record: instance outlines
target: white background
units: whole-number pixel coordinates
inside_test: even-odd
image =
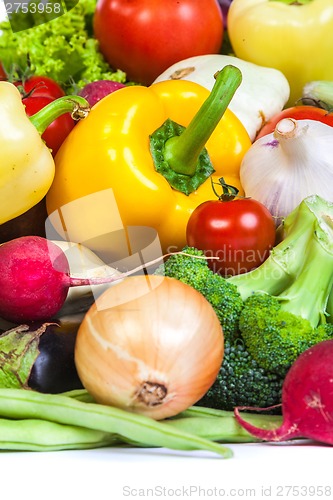
[[[245,444],[229,445],[234,452],[233,458],[224,459],[210,453],[200,452],[182,452],[160,449],[106,448],[86,451],[36,452],[0,452],[1,497],[10,499],[43,500],[89,500],[93,499],[116,500],[140,498],[157,499],[183,498],[198,499],[206,498],[285,499],[304,499],[333,498],[332,458],[333,454],[332,447],[315,445],[309,442],[300,441],[287,444]]]

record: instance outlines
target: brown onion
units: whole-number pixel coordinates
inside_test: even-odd
[[[213,308],[201,294],[189,286],[175,279],[166,277],[141,275],[127,278],[116,286],[111,287],[101,295],[87,312],[78,331],[75,350],[75,360],[78,373],[83,384],[97,402],[114,406],[151,417],[157,420],[175,415],[197,402],[207,391],[215,381],[223,359],[224,343],[222,328]]]

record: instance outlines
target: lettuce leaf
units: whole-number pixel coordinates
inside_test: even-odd
[[[8,20],[0,22],[0,60],[7,73],[11,73],[13,69],[18,67],[23,71],[29,67],[31,73],[52,78],[63,86],[68,93],[75,93],[87,83],[102,79],[109,79],[125,83],[126,75],[123,71],[110,67],[99,50],[98,41],[93,37],[92,20],[97,0],[81,0],[74,8],[63,15],[44,24],[38,25],[28,29],[14,33]]]

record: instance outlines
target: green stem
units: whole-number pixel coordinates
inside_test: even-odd
[[[317,215],[308,203],[308,200],[303,200],[285,220],[286,231],[281,242],[273,248],[268,258],[258,267],[250,272],[236,275],[229,278],[228,281],[236,285],[243,300],[250,296],[254,292],[259,291],[267,293],[271,295],[278,295],[291,285],[303,268],[307,255],[304,250],[312,241],[317,224]]]
[[[283,310],[302,317],[308,320],[315,329],[320,324],[326,323],[325,313],[328,299],[333,286],[333,253],[328,250],[317,238],[317,232],[315,232],[311,243],[306,249],[307,258],[303,270],[292,285],[283,293],[279,297],[282,303]]]
[[[49,125],[60,116],[66,113],[71,113],[73,119],[78,120],[86,117],[90,109],[88,102],[82,97],[72,95],[74,96],[67,96],[61,97],[55,100],[30,117],[30,120],[36,128],[41,136]]]
[[[242,79],[242,75],[239,69],[231,65],[227,65],[220,71],[216,74],[216,81],[210,94],[188,126],[180,136],[175,136],[167,140],[165,144],[164,157],[168,164],[175,172],[186,175],[193,176],[196,170],[198,158],[203,148],[225,112],[233,96],[240,84]]]

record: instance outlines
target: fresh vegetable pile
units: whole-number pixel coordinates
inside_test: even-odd
[[[228,443],[292,440],[300,437],[332,445],[333,237],[332,64],[332,37],[322,35],[333,26],[331,0],[247,0],[206,1],[204,10],[199,0],[112,2],[105,0],[83,0],[63,15],[45,23],[29,14],[36,24],[28,29],[24,11],[0,23],[0,133],[2,137],[0,185],[0,449],[43,451],[117,446],[162,447],[185,450],[206,450],[225,458],[233,456]],[[316,56],[310,57],[303,30],[310,25],[314,34],[310,45]],[[282,32],[284,39],[273,47],[267,41]]]

